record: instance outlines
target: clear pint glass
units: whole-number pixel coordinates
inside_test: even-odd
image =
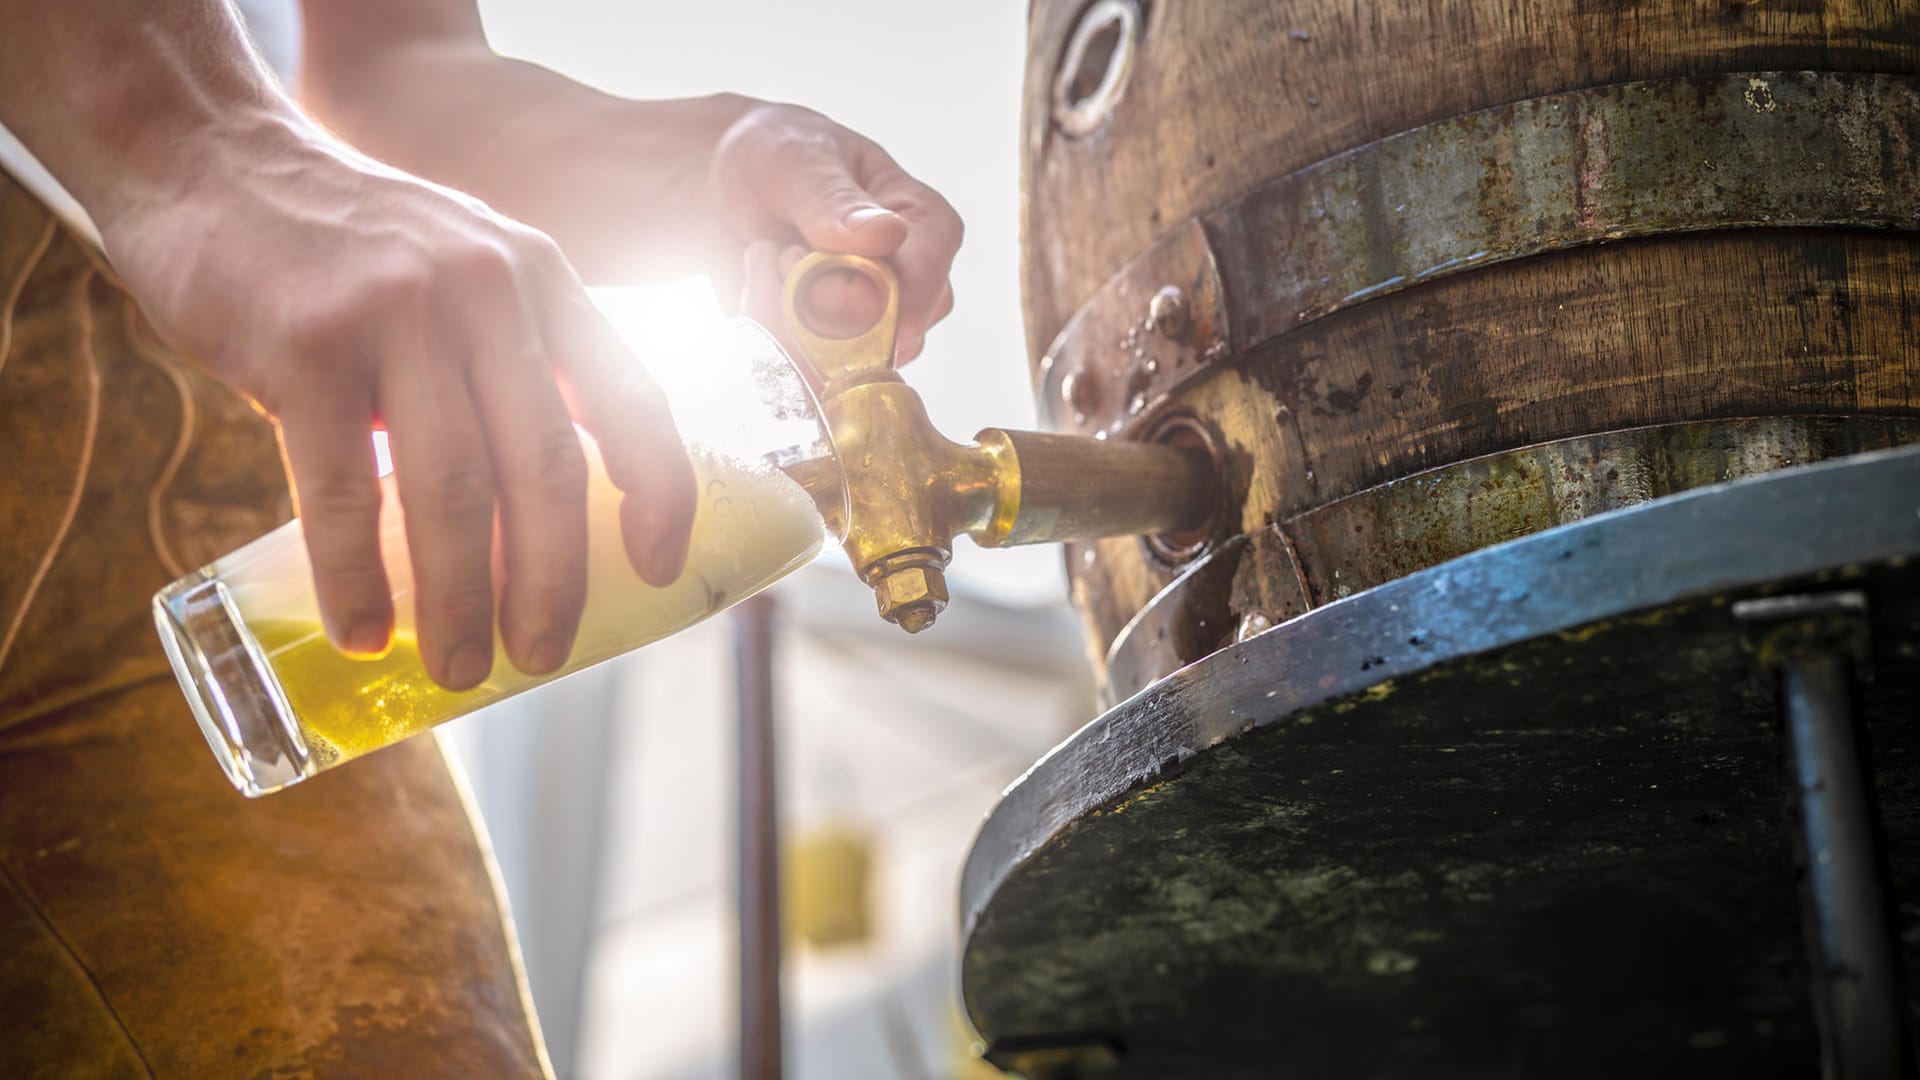
[[[397,624],[391,649],[376,658],[336,652],[323,632],[300,522],[293,521],[159,591],[152,607],[170,661],[206,739],[230,780],[248,797],[266,794],[504,698],[666,637],[749,597],[812,559],[845,517],[837,464],[816,404],[789,360],[762,328],[747,320],[730,320],[702,350],[694,377],[664,382],[698,479],[699,499],[685,571],[673,584],[659,589],[642,581],[626,560],[619,524],[620,492],[612,486],[589,439],[589,583],[585,610],[569,662],[555,674],[529,677],[512,668],[496,636],[494,669],[485,683],[466,692],[448,692],[428,678],[416,645],[411,564],[396,493],[386,478],[381,523],[382,550],[393,591]]]

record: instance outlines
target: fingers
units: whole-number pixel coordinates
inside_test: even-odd
[[[367,655],[380,654],[389,644],[394,618],[389,584],[381,560],[379,532],[380,492],[370,434],[373,405],[361,382],[324,376],[296,385],[278,419],[283,452],[294,483],[296,501],[309,554],[322,621],[330,641],[343,652]]]
[[[827,338],[843,339],[856,336],[873,325],[885,311],[885,298],[882,288],[865,274],[849,269],[833,269],[814,273],[796,298],[797,312],[813,332]],[[808,249],[801,246],[787,246],[776,254],[777,282],[784,282],[808,253]]]
[[[630,564],[645,581],[658,587],[673,583],[684,569],[696,503],[694,473],[662,392],[618,335],[575,282],[547,310],[545,336],[574,415],[594,437],[612,483],[624,493],[621,511],[623,541]]]
[[[547,674],[564,666],[576,635],[588,588],[588,465],[558,374],[578,390],[579,415],[601,431],[609,475],[628,497],[622,511],[630,562],[654,584],[670,584],[684,565],[694,500],[692,472],[661,396],[551,246],[480,244],[440,258],[441,302],[427,298],[439,289],[386,290],[421,299],[382,324],[367,364],[328,385],[315,385],[329,370],[313,363],[298,368],[280,415],[289,464],[295,470],[328,634],[344,650],[373,654],[387,646],[393,621],[391,593],[379,554],[379,493],[368,435],[376,411],[387,429],[411,561],[419,655],[433,681],[452,690],[472,689],[492,673],[497,606],[500,640],[511,663],[528,674]]]
[[[586,459],[541,342],[517,299],[510,299],[476,342],[470,381],[478,417],[487,432],[498,502],[498,532],[503,579],[499,617],[501,636],[509,660],[522,672],[538,675],[558,670],[569,656],[586,600],[588,581],[588,475]]]
[[[898,356],[903,361],[920,352],[927,330],[950,310],[949,273],[965,232],[959,216],[941,195],[904,172],[878,145],[814,113],[788,107],[770,107],[757,111],[729,131],[715,154],[714,178],[722,200],[743,236],[790,243],[797,238],[815,250],[889,258],[901,285]],[[848,322],[860,306],[849,300]],[[834,300],[823,296],[822,307]]]
[[[748,245],[743,258],[743,286],[738,303],[740,312],[771,332],[816,394],[822,391],[823,382],[810,357],[791,332],[783,304],[784,283],[807,252],[803,246],[782,247],[768,240]],[[848,269],[819,273],[796,299],[802,317],[814,333],[831,338],[853,337],[870,326],[883,314],[883,300],[879,287],[863,274]]]
[[[770,241],[759,241],[747,245],[742,260],[741,286],[738,303],[740,313],[779,333],[784,332],[781,302],[783,276],[781,271],[782,253],[780,245]]]
[[[937,323],[953,310],[953,292],[950,284],[943,289],[941,298],[937,301],[930,320],[931,323]],[[902,345],[898,350],[897,363],[903,365],[915,359],[923,349],[925,340],[924,336],[909,344]]]
[[[455,343],[421,340],[397,343],[391,352],[405,361],[383,364],[380,393],[404,518],[415,584],[415,608],[420,656],[433,681],[451,690],[471,689],[489,677],[493,658],[493,600],[491,554],[495,507],[495,479],[481,424],[468,390],[466,366]]]
[[[903,363],[921,350],[927,331],[951,310],[952,300],[949,282],[952,265],[964,238],[964,225],[950,204],[934,190],[912,178],[876,148],[872,151],[867,180],[876,197],[900,213],[909,225],[906,238],[890,257],[901,287],[899,354]]]
[[[739,313],[768,329],[816,393],[822,390],[822,382],[805,351],[789,331],[782,305],[784,273],[782,269],[784,258],[780,245],[771,241],[758,241],[747,246],[742,258],[742,282],[738,302]]]
[[[814,114],[795,109],[728,135],[716,159],[727,164],[719,173],[723,193],[748,222],[751,231],[764,236],[780,235],[782,225],[792,228],[807,245],[820,250],[877,257],[889,255],[907,239],[909,223],[874,196],[857,178],[842,137],[855,138]]]
[[[884,313],[884,298],[881,288],[865,274],[851,269],[832,269],[812,274],[795,299],[801,316],[814,332],[829,338],[842,339],[855,337],[873,325]]]
[[[739,237],[729,225],[716,219],[708,221],[701,231],[700,241],[705,269],[713,292],[725,313],[731,315],[747,314],[740,305],[748,287],[744,271],[747,264]]]

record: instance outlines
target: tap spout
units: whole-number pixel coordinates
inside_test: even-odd
[[[997,547],[1135,534],[1192,532],[1206,527],[1219,503],[1215,463],[1203,448],[987,428],[970,444],[954,443],[935,429],[918,394],[893,370],[893,322],[897,313],[897,288],[886,266],[859,257],[815,254],[803,260],[788,277],[786,300],[788,327],[821,377],[821,412],[834,444],[846,512],[843,546],[856,573],[874,590],[881,616],[914,633],[929,627],[950,600],[944,575],[955,535],[971,535],[982,547]],[[799,312],[800,290],[813,273],[844,268],[865,274],[882,288],[887,308],[878,323],[853,339],[828,339],[814,333]]]

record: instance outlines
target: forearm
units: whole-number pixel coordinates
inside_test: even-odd
[[[408,42],[340,42],[310,34],[302,103],[356,147],[408,171],[465,191],[554,237],[585,278],[602,282],[639,280],[697,269],[704,236],[714,216],[706,170],[718,139],[750,103],[732,96],[644,103],[608,96],[536,65],[499,57],[474,33],[440,33]]]
[[[0,38],[0,67],[9,73],[0,83],[0,120],[34,151],[107,232],[118,216],[143,203],[170,197],[222,162],[224,147],[243,142],[256,149],[297,144],[313,134],[254,53],[229,8],[219,0],[179,0],[161,5],[145,0],[94,0],[48,4],[40,0],[0,0],[0,18],[9,29]]]
[[[487,44],[474,0],[303,0],[306,30],[302,93],[308,109],[361,149],[403,168],[478,196],[498,210],[547,233],[588,281],[631,281],[704,269],[724,300],[734,297],[751,248],[769,245],[777,258],[810,248],[890,259],[901,282],[901,361],[917,354],[927,328],[946,314],[953,301],[947,277],[964,228],[950,204],[870,140],[810,110],[726,95],[683,101],[637,102],[610,97],[542,68],[496,56]]]

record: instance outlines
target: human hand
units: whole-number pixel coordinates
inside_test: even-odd
[[[162,337],[258,403],[277,423],[300,511],[327,636],[343,651],[369,653],[385,649],[393,627],[391,594],[377,539],[381,497],[369,436],[376,423],[388,431],[412,561],[420,652],[431,678],[450,689],[468,689],[486,679],[492,663],[496,565],[501,578],[499,630],[511,663],[529,673],[548,673],[565,663],[586,597],[587,466],[573,420],[595,436],[612,482],[626,494],[620,516],[628,559],[646,581],[667,585],[682,569],[695,502],[694,478],[662,394],[590,300],[552,241],[469,198],[380,165],[299,121],[274,121],[180,150],[193,167],[166,196],[95,208],[109,258]]]
[[[809,249],[889,259],[900,282],[898,362],[903,364],[920,354],[928,329],[953,309],[953,291],[947,277],[964,232],[960,217],[940,194],[910,176],[876,144],[814,112],[793,106],[755,103],[744,110],[721,137],[713,157],[712,178],[721,217],[748,258],[744,282],[749,296],[766,296],[756,277],[775,272],[785,274]],[[859,274],[823,274],[808,299],[808,310],[846,334],[870,324],[879,316],[880,297],[869,281]],[[748,312],[779,333],[782,329],[776,312],[755,309]]]

